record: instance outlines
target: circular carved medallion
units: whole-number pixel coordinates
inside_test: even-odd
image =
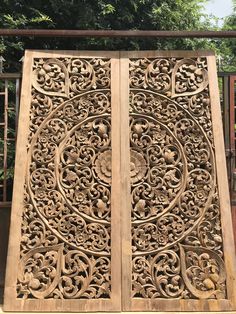
[[[108,184],[111,184],[111,180],[112,174],[111,175],[112,167],[111,156],[111,152],[112,151],[109,150],[105,151],[96,156],[96,158],[94,164],[94,171],[96,175],[97,175],[99,179]]]
[[[134,184],[142,180],[145,175],[147,171],[147,168],[146,161],[142,154],[134,150],[131,150],[130,155],[130,175],[131,183]]]

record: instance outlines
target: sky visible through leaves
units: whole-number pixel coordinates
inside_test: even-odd
[[[219,26],[223,26],[223,18],[233,13],[233,5],[232,0],[210,0],[204,5],[207,14],[212,14],[219,18],[221,18],[222,20],[219,20]]]

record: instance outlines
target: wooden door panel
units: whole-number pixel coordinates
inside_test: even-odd
[[[119,163],[116,158],[120,151],[119,142],[119,104],[117,79],[119,75],[119,65],[116,53],[38,52],[26,52],[25,60],[17,150],[11,230],[5,293],[5,310],[30,311],[120,311],[120,225],[116,223],[119,219]]]
[[[124,212],[124,221],[130,219],[131,223],[126,223],[125,231],[130,233],[126,236],[125,255],[123,259],[123,286],[126,291],[123,300],[124,310],[149,311],[194,311],[231,310],[235,309],[235,259],[225,163],[224,150],[214,56],[209,53],[183,52],[131,52],[122,54],[124,66],[129,73],[129,86],[124,84],[123,88],[129,96],[129,143],[125,142],[126,158],[130,157],[130,178],[126,185],[130,193]],[[121,103],[127,106],[125,96]],[[125,125],[128,129],[128,120]]]

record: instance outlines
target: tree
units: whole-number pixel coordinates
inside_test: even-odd
[[[44,1],[34,0],[2,0],[2,5],[0,9],[0,28],[46,28],[69,29],[115,29],[119,30],[134,29],[151,30],[149,29],[164,30],[199,30],[209,28],[209,20],[202,12],[202,5],[206,0],[133,0],[53,0]],[[176,39],[164,39],[160,40],[147,38],[143,39],[133,39],[89,38],[71,39],[53,38],[49,39],[41,38],[12,38],[2,38],[0,44],[0,51],[8,61],[10,70],[16,70],[18,66],[18,60],[23,54],[24,48],[33,49],[73,49],[114,50],[157,49],[188,49],[205,48],[209,46],[209,41],[204,40]]]
[[[223,58],[222,69],[222,70],[227,71],[236,71],[236,41],[233,37],[233,39],[227,39],[222,41],[221,48],[221,53]],[[226,30],[236,30],[236,0],[233,0],[233,12],[230,16],[226,17],[224,22],[223,29]]]

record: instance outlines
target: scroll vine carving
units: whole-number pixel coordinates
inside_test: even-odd
[[[110,298],[111,286],[111,145],[111,102],[110,79],[110,59],[104,59],[62,58],[60,59],[34,59],[33,72],[33,81],[30,117],[30,131],[28,139],[28,162],[22,227],[21,250],[21,257],[18,275],[17,293],[19,298],[49,299],[53,298],[68,299],[85,299]]]
[[[132,259],[132,299],[226,299],[227,295],[219,196],[217,184],[214,143],[212,132],[207,58],[174,58],[131,59],[129,65],[130,75],[130,172]],[[64,57],[60,58],[34,58],[32,73],[31,99],[26,182],[24,188],[24,208],[22,216],[20,258],[17,285],[17,299],[111,299],[111,249],[112,245],[111,218],[112,149],[111,140],[111,59]]]
[[[220,218],[220,207],[217,186],[214,151],[208,83],[207,64],[206,58],[186,59],[166,58],[148,59],[130,59],[130,145],[131,151],[132,239],[132,271],[133,279],[132,294],[133,298],[226,299],[226,281]],[[134,178],[133,169],[133,153],[138,154],[140,164]]]

